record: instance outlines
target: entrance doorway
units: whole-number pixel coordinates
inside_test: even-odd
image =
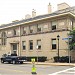
[[[17,54],[17,50],[18,52],[17,48],[17,44],[15,43],[13,44],[12,45],[12,52],[13,54]]]

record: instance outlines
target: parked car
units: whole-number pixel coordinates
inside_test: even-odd
[[[1,63],[8,62],[8,63],[17,64],[18,63],[23,64],[23,62],[27,61],[25,56],[17,56],[17,54],[10,54],[12,55],[3,54],[3,56],[1,58]]]

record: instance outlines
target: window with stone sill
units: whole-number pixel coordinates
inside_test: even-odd
[[[26,33],[26,28],[25,27],[21,28],[23,29],[23,35],[27,34]]]
[[[27,34],[26,33],[25,29],[23,32],[23,35]]]
[[[26,50],[26,41],[22,41],[22,49],[25,50]]]
[[[33,30],[30,30],[30,33],[33,33]]]
[[[16,29],[13,29],[13,34],[15,37],[17,33]]]
[[[41,40],[37,40],[37,43],[38,49],[41,49]]]
[[[30,33],[33,33],[33,26],[29,26],[29,29]]]
[[[42,30],[42,25],[38,25],[37,23],[37,32],[41,32]]]
[[[52,39],[52,50],[55,49],[56,49],[56,39]]]
[[[37,32],[41,32],[41,28],[37,28]]]
[[[53,21],[52,24],[52,30],[56,30],[57,22],[58,21]]]
[[[54,25],[53,27],[52,25],[52,30],[56,30],[56,25]]]
[[[32,50],[33,50],[33,40],[30,40],[29,43],[29,49]]]

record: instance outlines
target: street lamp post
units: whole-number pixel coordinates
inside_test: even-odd
[[[59,61],[59,37],[61,36],[57,35],[58,45],[58,63]]]

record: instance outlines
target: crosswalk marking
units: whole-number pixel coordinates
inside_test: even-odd
[[[75,74],[75,72],[65,72],[67,73],[71,73]]]
[[[67,72],[70,70],[75,70],[75,67],[71,68],[64,70],[57,72],[50,74],[47,75],[56,75],[63,72],[69,73],[73,73],[74,75],[75,72]]]

